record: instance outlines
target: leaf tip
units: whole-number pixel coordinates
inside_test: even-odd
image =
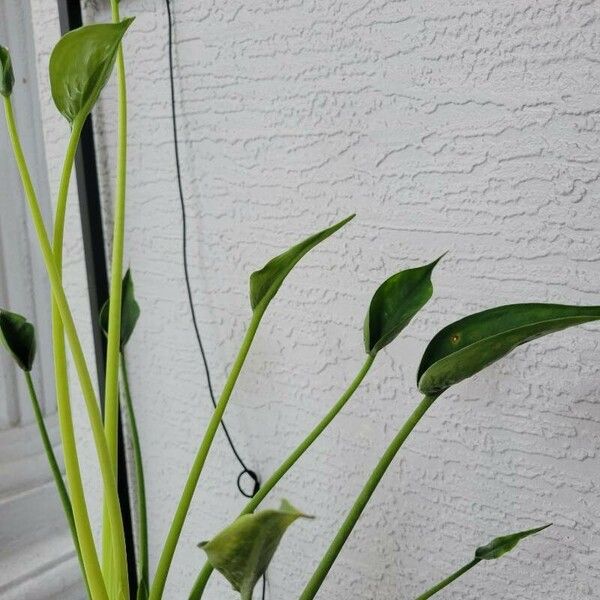
[[[351,221],[356,217],[356,213],[351,214],[332,226],[332,230],[336,231]]]
[[[11,95],[15,81],[10,52],[6,47],[0,45],[0,94],[7,98]]]
[[[24,371],[31,372],[36,352],[35,328],[24,316],[0,308],[0,344],[4,346],[20,368]]]
[[[432,268],[434,268],[449,252],[449,250],[447,250],[444,252],[436,259],[431,263]]]
[[[123,25],[124,30],[127,30],[135,20],[135,17],[126,17],[121,21],[122,27]]]

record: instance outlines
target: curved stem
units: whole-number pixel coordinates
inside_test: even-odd
[[[111,464],[116,478],[118,466],[119,395],[118,391],[121,315],[122,273],[125,225],[127,135],[127,98],[124,59],[121,43],[117,52],[116,66],[118,90],[118,136],[116,192],[114,210],[114,222],[112,244],[112,260],[109,296],[111,300],[109,307],[104,405],[104,425]],[[110,574],[109,580],[119,581],[124,590],[128,590],[126,555],[119,555],[118,548],[112,543],[108,511],[105,506],[103,524],[103,571]],[[120,22],[118,0],[111,0],[113,22]],[[112,577],[112,567],[116,570]]]
[[[72,433],[72,422],[69,405],[65,411],[64,396],[57,394],[57,406],[59,413],[62,440],[71,496],[71,501],[88,584],[95,600],[108,600],[104,580],[102,575],[90,526],[81,479],[77,477],[79,469],[74,443],[74,435],[69,439],[69,429]],[[56,266],[53,251],[49,241],[33,185],[20,142],[10,98],[4,98],[5,117],[13,151],[32,218],[40,243],[45,264],[48,272],[53,271],[55,286],[62,288],[60,273]],[[67,385],[66,371],[66,359],[63,355],[65,369],[57,373],[57,392],[59,385],[61,390]],[[53,358],[60,363],[61,359],[60,353]],[[60,321],[58,307],[55,312]],[[72,151],[72,137],[69,147]],[[53,339],[56,330],[53,326]]]
[[[149,595],[149,600],[160,600],[165,586],[166,580],[180,534],[209,451],[232,392],[265,310],[265,308],[255,310],[237,356],[227,379],[223,390],[208,425],[203,439],[192,466],[162,551]]]
[[[69,527],[87,592],[87,596],[91,599],[91,596],[76,529],[70,498],[47,431],[35,387],[30,372],[24,371],[25,378],[34,413],[44,448],[59,496]]]
[[[71,409],[63,324],[54,298],[51,298],[52,341],[54,361],[56,401],[66,474],[71,496],[74,517],[81,546],[86,548],[87,562],[92,564],[92,570],[98,572],[100,567],[88,513],[78,457]],[[74,120],[64,160],[59,186],[55,211],[52,244],[54,259],[59,274],[62,279],[63,246],[67,200],[70,180],[76,152],[84,122],[82,119]]]
[[[11,100],[4,97],[5,111],[9,135],[24,188],[26,198],[53,294],[71,350],[73,361],[79,380],[89,418],[102,476],[103,484],[109,506],[111,523],[117,544],[122,548],[120,554],[125,557],[125,546],[123,528],[115,477],[111,465],[103,427],[102,419],[92,381],[72,315],[62,284],[60,273],[56,266],[52,249],[45,227],[42,215],[27,167],[16,128]],[[103,600],[107,598],[101,574],[87,572],[88,563],[86,559],[86,570],[95,600]],[[83,546],[83,541],[80,537],[85,560],[87,550]]]
[[[125,357],[122,352],[120,357],[125,404],[127,412],[130,431],[130,436],[134,457],[134,465],[136,473],[136,492],[138,508],[137,515],[137,528],[139,553],[138,562],[138,580],[140,584],[140,589],[148,590],[149,581],[148,564],[148,534],[146,500],[145,483],[141,448],[134,408],[131,396],[127,366]]]
[[[404,424],[385,452],[368,479],[347,516],[301,595],[299,600],[310,600],[314,598],[345,543],[386,471],[404,442],[422,417],[437,398],[426,395]]]
[[[353,381],[326,415],[300,444],[263,484],[257,493],[246,505],[240,514],[240,516],[254,512],[264,499],[281,479],[293,466],[333,420],[342,409],[362,382],[373,364],[375,356],[369,355]],[[200,600],[213,570],[213,568],[207,560],[190,593],[189,600]]]
[[[457,579],[475,566],[482,560],[477,558],[472,561],[436,585],[434,586],[424,593],[416,598],[415,600],[426,600],[438,592],[452,583]]]

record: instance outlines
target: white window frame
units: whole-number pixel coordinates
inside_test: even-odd
[[[38,433],[22,374],[3,350],[0,354],[0,597],[4,600],[81,600],[85,597],[72,542]],[[3,116],[0,120],[0,306],[22,314],[35,324],[38,350],[33,374],[52,443],[60,460],[61,454],[54,395],[49,302],[49,289],[44,268],[24,200],[21,184],[12,155]],[[50,194],[44,145],[30,3],[22,0],[4,0],[0,5],[0,43],[10,48],[17,79],[12,99],[22,142],[47,226],[51,224]]]

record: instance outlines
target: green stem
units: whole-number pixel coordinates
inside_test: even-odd
[[[147,516],[145,483],[141,448],[134,408],[131,396],[127,366],[125,356],[121,352],[121,369],[124,395],[130,431],[130,438],[133,450],[136,483],[138,550],[138,580],[141,584],[140,589],[148,590],[149,581],[148,564],[148,537]]]
[[[75,524],[71,502],[47,431],[38,398],[30,372],[25,371],[24,374],[35,417],[45,451],[54,480],[70,530],[84,581],[86,586],[88,598],[92,598],[91,597],[80,547]]]
[[[251,320],[237,356],[208,425],[203,439],[192,466],[176,511],[159,560],[156,572],[150,591],[149,600],[161,600],[166,580],[180,534],[209,451],[232,392],[266,307],[262,308],[255,308]]]
[[[125,225],[127,137],[127,99],[125,71],[122,43],[117,52],[116,66],[118,87],[118,130],[117,173],[112,246],[112,261],[110,283],[110,296],[108,325],[104,407],[104,423],[107,442],[112,468],[116,476],[118,461],[119,386],[118,380],[119,374],[122,279]],[[104,572],[109,574],[109,581],[120,581],[123,590],[127,590],[127,564],[125,556],[119,556],[118,548],[112,543],[108,509],[105,505],[103,524],[103,564]],[[120,22],[118,0],[111,0],[113,22]],[[112,567],[116,568],[113,579]]]
[[[436,585],[431,588],[423,594],[417,597],[415,600],[426,600],[444,588],[452,583],[461,576],[478,564],[481,560],[476,558],[472,561]]]
[[[315,596],[366,506],[389,466],[404,442],[422,417],[437,398],[426,395],[404,424],[385,452],[368,479],[347,516],[301,595],[299,600],[312,600]]]
[[[52,338],[55,376],[55,385],[57,409],[67,480],[69,484],[73,511],[79,538],[87,550],[88,564],[91,560],[93,570],[99,572],[100,568],[86,504],[77,451],[71,410],[63,324],[54,297],[51,301]],[[62,277],[63,246],[66,210],[69,185],[74,160],[84,120],[76,120],[73,125],[64,161],[60,180],[54,219],[53,248],[54,261],[60,276]],[[87,574],[84,573],[87,586]]]
[[[262,485],[257,493],[246,505],[240,514],[240,516],[254,512],[264,499],[281,479],[293,466],[328,426],[342,409],[362,382],[373,364],[375,357],[369,355],[353,381],[326,415],[301,443]],[[190,594],[189,600],[200,600],[213,570],[209,562],[206,562],[197,579]]]
[[[119,556],[125,557],[125,546],[123,528],[115,477],[111,465],[103,427],[102,418],[98,405],[93,385],[69,305],[62,284],[60,273],[56,266],[52,248],[45,227],[42,215],[27,167],[16,128],[11,100],[5,97],[4,102],[7,125],[18,169],[22,180],[26,198],[53,294],[71,350],[73,361],[79,380],[89,418],[98,457],[105,492],[110,511],[110,518],[116,541],[120,549]],[[107,598],[102,574],[96,572],[86,558],[91,549],[84,547],[84,541],[80,536],[80,542],[86,566],[86,572],[94,600],[103,600]]]

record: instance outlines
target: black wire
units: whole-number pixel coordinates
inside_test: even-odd
[[[182,217],[183,263],[187,294],[192,321],[206,376],[209,394],[212,404],[216,409],[216,401],[207,359],[198,324],[195,310],[190,280],[188,262],[187,233],[187,220],[182,181],[178,134],[175,92],[173,49],[173,23],[170,0],[166,0],[166,5],[168,20],[168,42],[169,70],[174,148],[178,188]],[[237,487],[241,494],[248,498],[252,498],[260,488],[260,480],[255,471],[249,469],[239,453],[223,420],[221,420],[221,426],[233,453],[242,468],[237,480]],[[247,474],[253,481],[253,489],[251,493],[246,493],[241,484],[241,480]]]
[[[211,378],[210,371],[196,316],[189,274],[187,244],[187,220],[183,190],[179,149],[175,92],[173,49],[173,21],[170,0],[166,0],[166,5],[168,20],[168,42],[169,72],[174,149],[179,197],[182,217],[183,263],[187,294],[192,321],[206,376],[210,398],[214,408],[216,408],[216,401]],[[249,469],[241,457],[230,435],[223,419],[221,419],[221,425],[232,452],[242,468],[236,482],[239,492],[247,498],[252,498],[260,490],[260,480],[255,471]],[[241,487],[241,479],[247,474],[253,481],[253,488],[252,493],[248,493]],[[262,578],[262,600],[266,599],[266,573]]]

